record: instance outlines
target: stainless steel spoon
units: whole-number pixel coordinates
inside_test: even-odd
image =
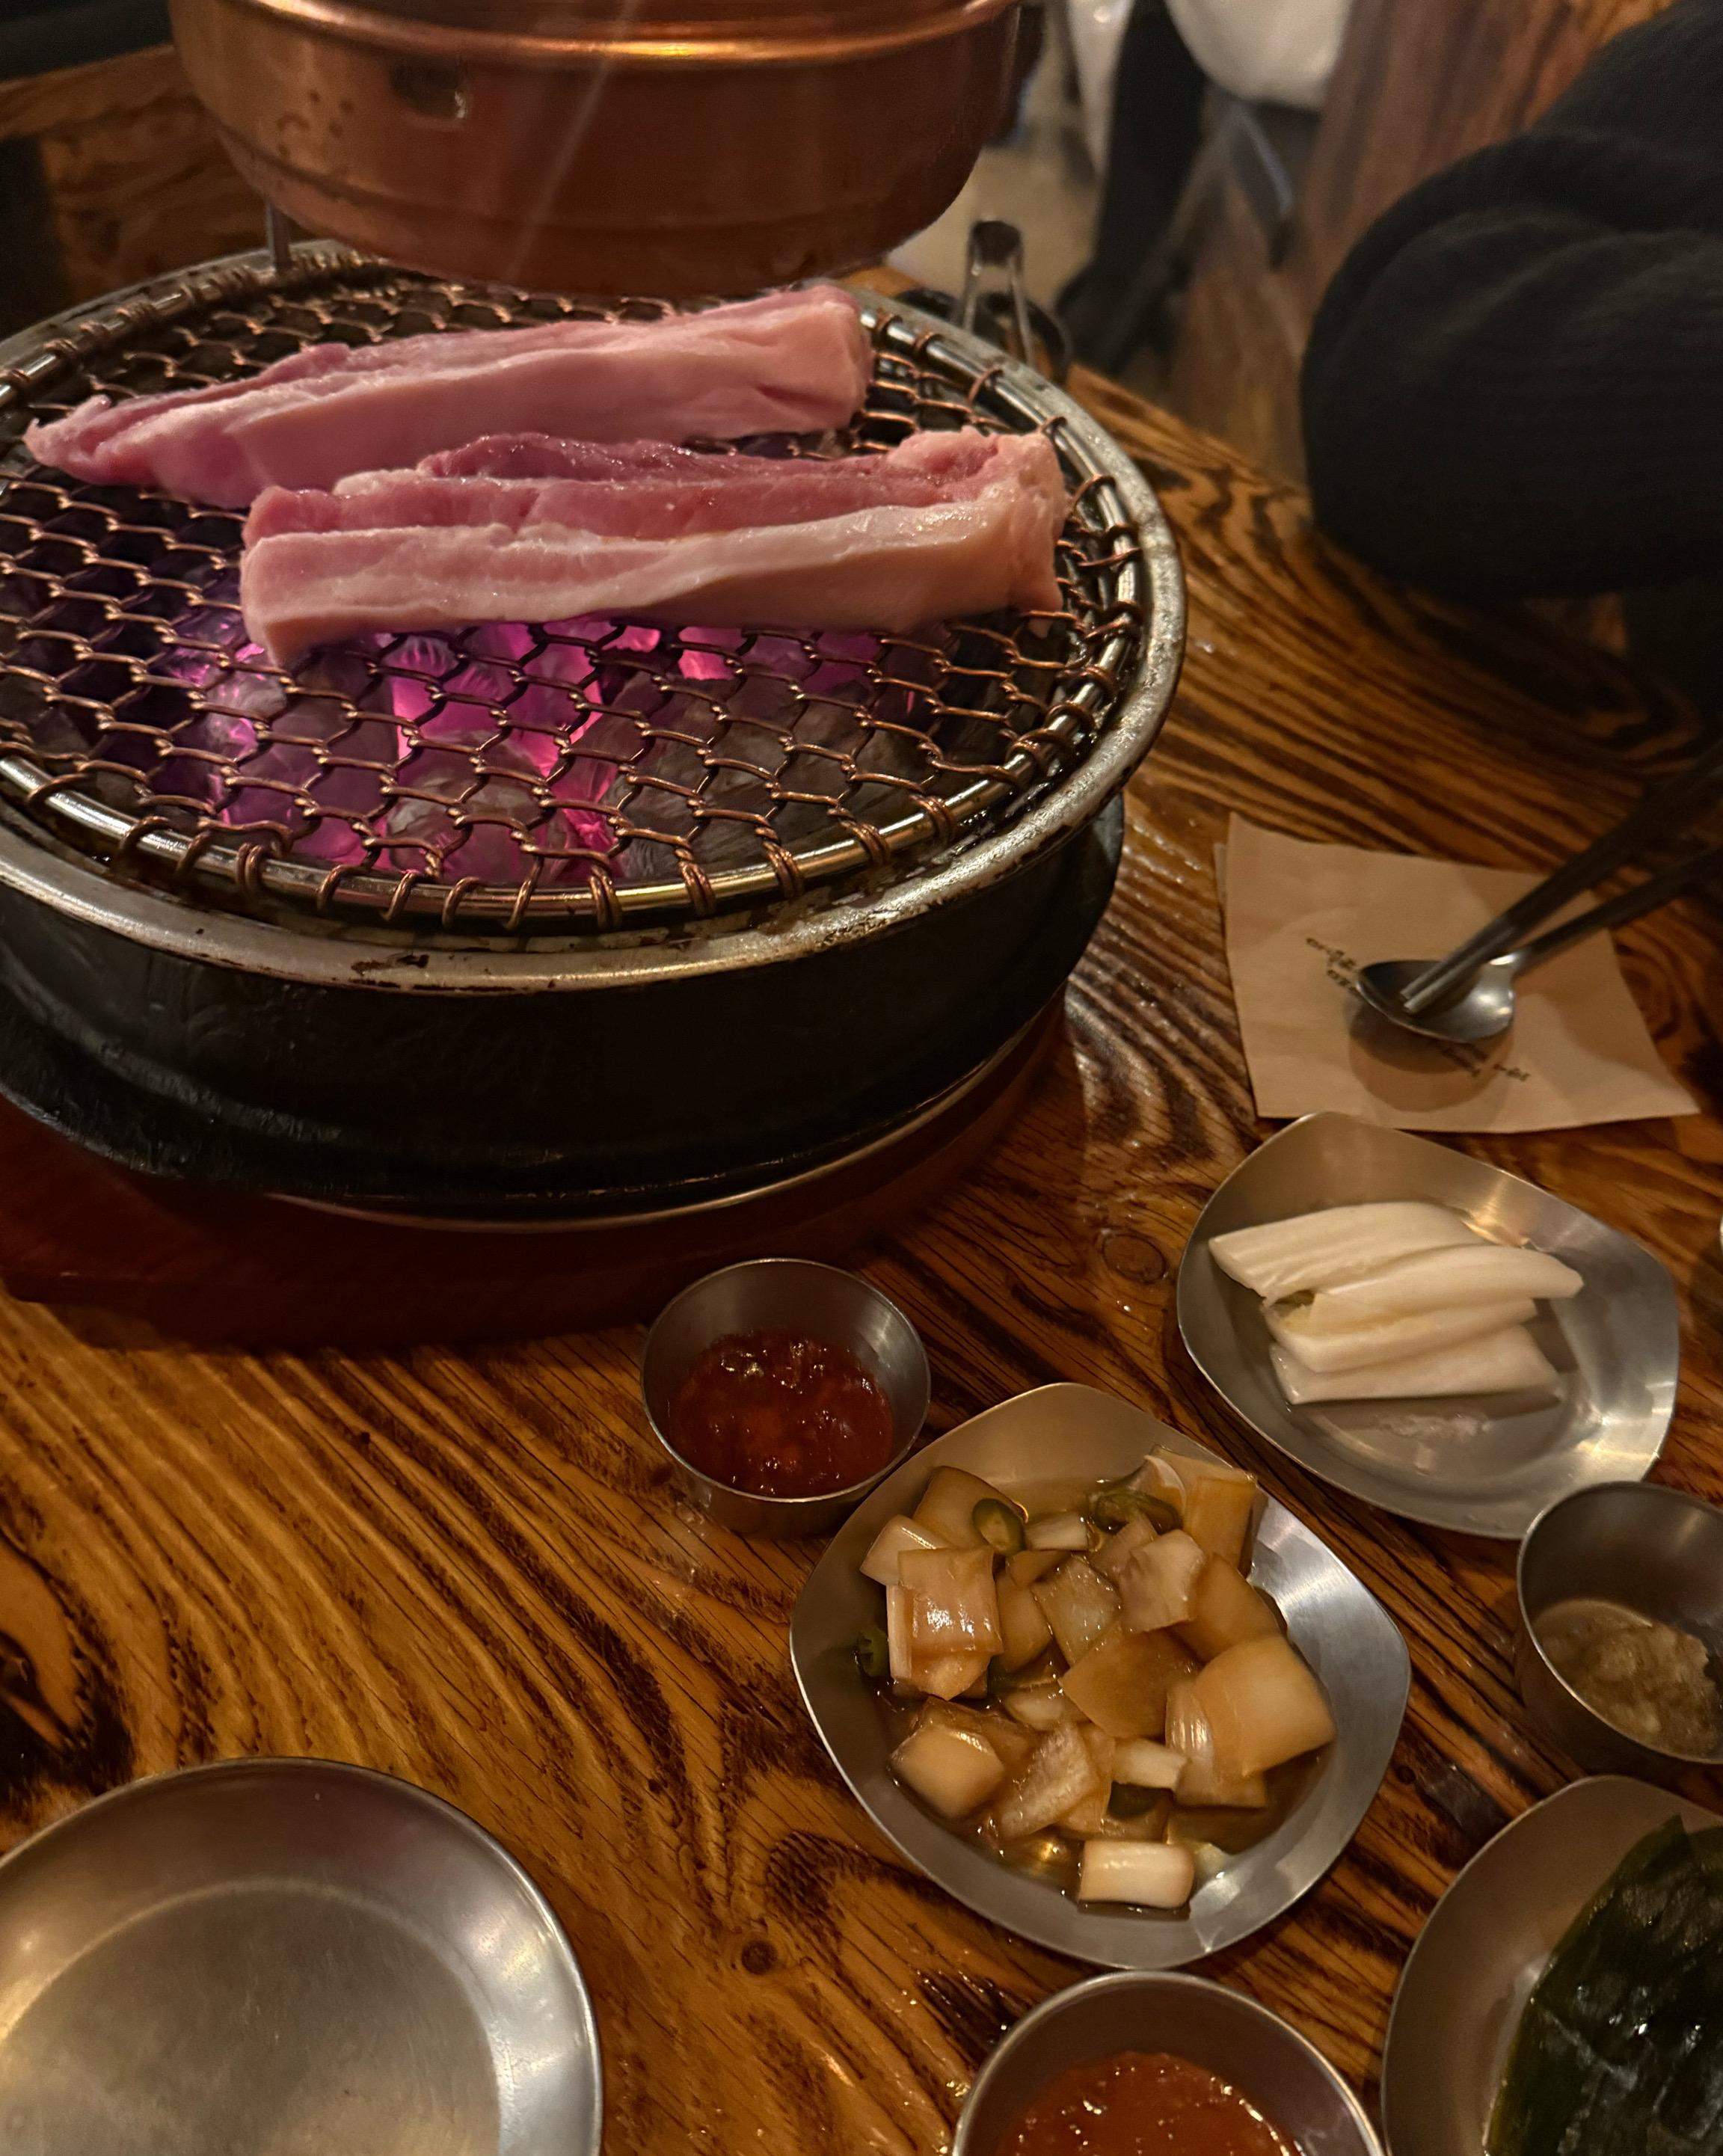
[[[1673,864],[1672,867],[1514,950],[1488,959],[1459,978],[1438,1000],[1413,1007],[1413,998],[1433,972],[1448,970],[1450,960],[1436,968],[1428,961],[1380,961],[1361,968],[1356,982],[1360,997],[1372,1011],[1401,1028],[1433,1040],[1454,1043],[1474,1043],[1496,1038],[1511,1027],[1515,1012],[1516,976],[1581,940],[1624,924],[1660,906],[1723,867],[1723,844]]]

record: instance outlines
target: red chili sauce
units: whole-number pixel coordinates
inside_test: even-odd
[[[1290,2143],[1236,2090],[1208,2071],[1175,2055],[1125,2052],[1071,2068],[1049,2083],[1020,2117],[1001,2144],[999,2156],[1296,2156]]]
[[[724,1337],[708,1348],[689,1370],[671,1406],[669,1434],[672,1447],[703,1475],[754,1495],[797,1498],[840,1491],[885,1467],[894,1449],[891,1408],[879,1384],[854,1354],[832,1343],[776,1328]]]

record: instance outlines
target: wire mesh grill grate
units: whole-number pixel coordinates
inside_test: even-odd
[[[17,443],[28,419],[55,416],[89,393],[144,394],[244,377],[304,346],[601,315],[598,306],[423,277],[341,256],[277,274],[241,263],[121,305],[0,378],[0,798],[114,863],[222,886],[246,899],[470,932],[613,928],[796,897],[814,885],[940,851],[1006,820],[1083,759],[1115,713],[1141,649],[1149,584],[1137,537],[1114,481],[995,367],[975,368],[941,336],[869,305],[877,362],[866,406],[842,439],[742,445],[791,455],[888,448],[915,426],[1020,430],[1046,423],[1074,495],[1059,547],[1060,611],[946,624],[915,638],[651,627],[618,620],[479,626],[457,634],[373,637],[324,649],[283,674],[246,637],[237,605],[241,518],[138,489],[84,484],[29,465]]]

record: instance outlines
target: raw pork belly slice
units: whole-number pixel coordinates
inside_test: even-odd
[[[615,536],[657,540],[758,525],[800,523],[874,507],[929,507],[972,497],[990,485],[1009,480],[1044,497],[1055,531],[1065,512],[1065,491],[1055,455],[1040,436],[989,436],[967,430],[915,435],[889,453],[827,460],[709,454],[651,441],[613,447],[526,435],[490,437],[423,460],[415,471],[369,471],[343,478],[332,491],[269,490],[255,501],[246,526],[247,547],[290,531],[333,531],[428,526],[502,524],[515,531],[546,523]]]
[[[268,486],[326,487],[349,473],[386,465],[404,465],[486,433],[540,430],[604,443],[656,434],[675,440],[822,431],[844,424],[863,401],[871,375],[872,350],[854,301],[838,288],[825,285],[646,322],[563,321],[521,330],[437,332],[356,348],[334,343],[310,346],[243,382],[118,403],[93,397],[62,419],[28,429],[25,446],[36,459],[94,481],[153,485],[189,499],[240,507]]]
[[[698,456],[649,444],[608,454],[641,477],[485,477],[482,473],[379,473],[350,480],[336,494],[271,493],[259,500],[249,524],[240,598],[249,633],[284,666],[312,646],[372,631],[431,631],[498,620],[541,622],[599,615],[722,626],[814,625],[903,634],[928,622],[1004,608],[1053,611],[1059,605],[1054,549],[1067,502],[1055,454],[1042,436],[989,438],[970,432],[915,436],[885,455],[826,462]],[[607,468],[578,444],[472,445],[463,461],[587,474]]]

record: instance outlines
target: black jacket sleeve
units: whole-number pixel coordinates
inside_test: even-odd
[[[1723,568],[1723,0],[1679,0],[1664,14],[1613,39],[1535,127],[1433,177],[1393,206],[1359,241],[1324,296],[1303,365],[1302,423],[1318,522],[1363,558],[1394,576],[1465,597],[1530,597],[1621,590]]]

